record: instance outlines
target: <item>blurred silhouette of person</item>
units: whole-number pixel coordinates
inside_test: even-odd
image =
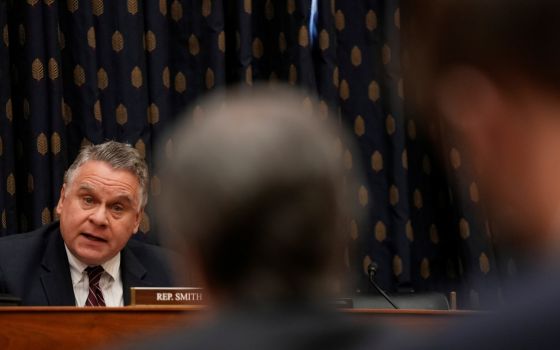
[[[505,292],[511,295],[507,307],[496,315],[468,321],[422,341],[415,338],[397,349],[560,349],[560,338],[557,333],[560,325],[560,270],[558,266],[560,234],[560,47],[558,40],[560,29],[560,2],[549,0],[437,0],[428,2],[412,1],[407,2],[410,21],[409,49],[415,63],[411,67],[413,74],[413,90],[419,94],[419,105],[426,114],[437,114],[445,124],[458,134],[464,150],[463,156],[472,163],[490,214],[500,232],[499,241],[513,243],[534,261],[533,273],[516,281],[516,286]]]
[[[342,167],[339,144],[348,142],[343,133],[328,120],[324,120],[304,103],[305,96],[276,84],[273,88],[262,86],[247,90],[230,90],[200,104],[201,117],[183,119],[171,134],[173,145],[172,158],[162,168],[161,173],[165,184],[160,201],[161,217],[170,228],[169,244],[186,255],[185,265],[194,268],[195,279],[201,281],[211,300],[210,319],[196,327],[190,327],[153,341],[136,344],[132,348],[168,349],[183,348],[226,349],[352,349],[362,344],[365,338],[372,335],[371,327],[352,323],[326,306],[336,292],[343,265],[344,249],[347,237],[346,220],[350,215],[359,216],[344,189],[344,185],[351,189],[355,181]]]

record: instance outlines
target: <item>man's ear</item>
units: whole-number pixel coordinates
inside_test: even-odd
[[[61,214],[65,198],[66,192],[66,184],[63,184],[62,188],[61,189],[59,200],[56,207],[56,212],[59,217]]]
[[[133,230],[133,234],[135,234],[138,232],[140,223],[142,219],[144,211],[144,210],[142,207],[136,214],[135,222],[135,226]]]
[[[435,98],[436,106],[444,118],[445,122],[458,129],[464,132],[484,132],[484,129],[496,123],[502,114],[504,103],[504,96],[496,84],[483,73],[475,68],[465,67],[454,67],[446,72],[441,78],[436,81],[435,92]]]

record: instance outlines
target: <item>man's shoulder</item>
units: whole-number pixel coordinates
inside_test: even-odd
[[[47,225],[41,227],[30,232],[14,234],[3,237],[0,238],[0,251],[8,250],[15,253],[18,247],[26,247],[43,244],[52,234],[56,234],[59,230],[59,226],[58,222],[54,222],[54,223]]]

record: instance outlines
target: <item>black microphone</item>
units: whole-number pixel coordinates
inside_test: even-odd
[[[368,274],[370,283],[374,286],[374,287],[395,309],[399,309],[399,308],[375,281],[375,275],[378,269],[378,267],[377,263],[373,262],[368,265]]]

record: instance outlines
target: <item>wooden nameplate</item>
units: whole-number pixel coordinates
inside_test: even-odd
[[[131,287],[131,306],[144,305],[152,305],[156,306],[167,305],[177,305],[200,306],[207,305],[206,296],[202,288],[194,287],[182,287],[178,288],[168,287]]]

